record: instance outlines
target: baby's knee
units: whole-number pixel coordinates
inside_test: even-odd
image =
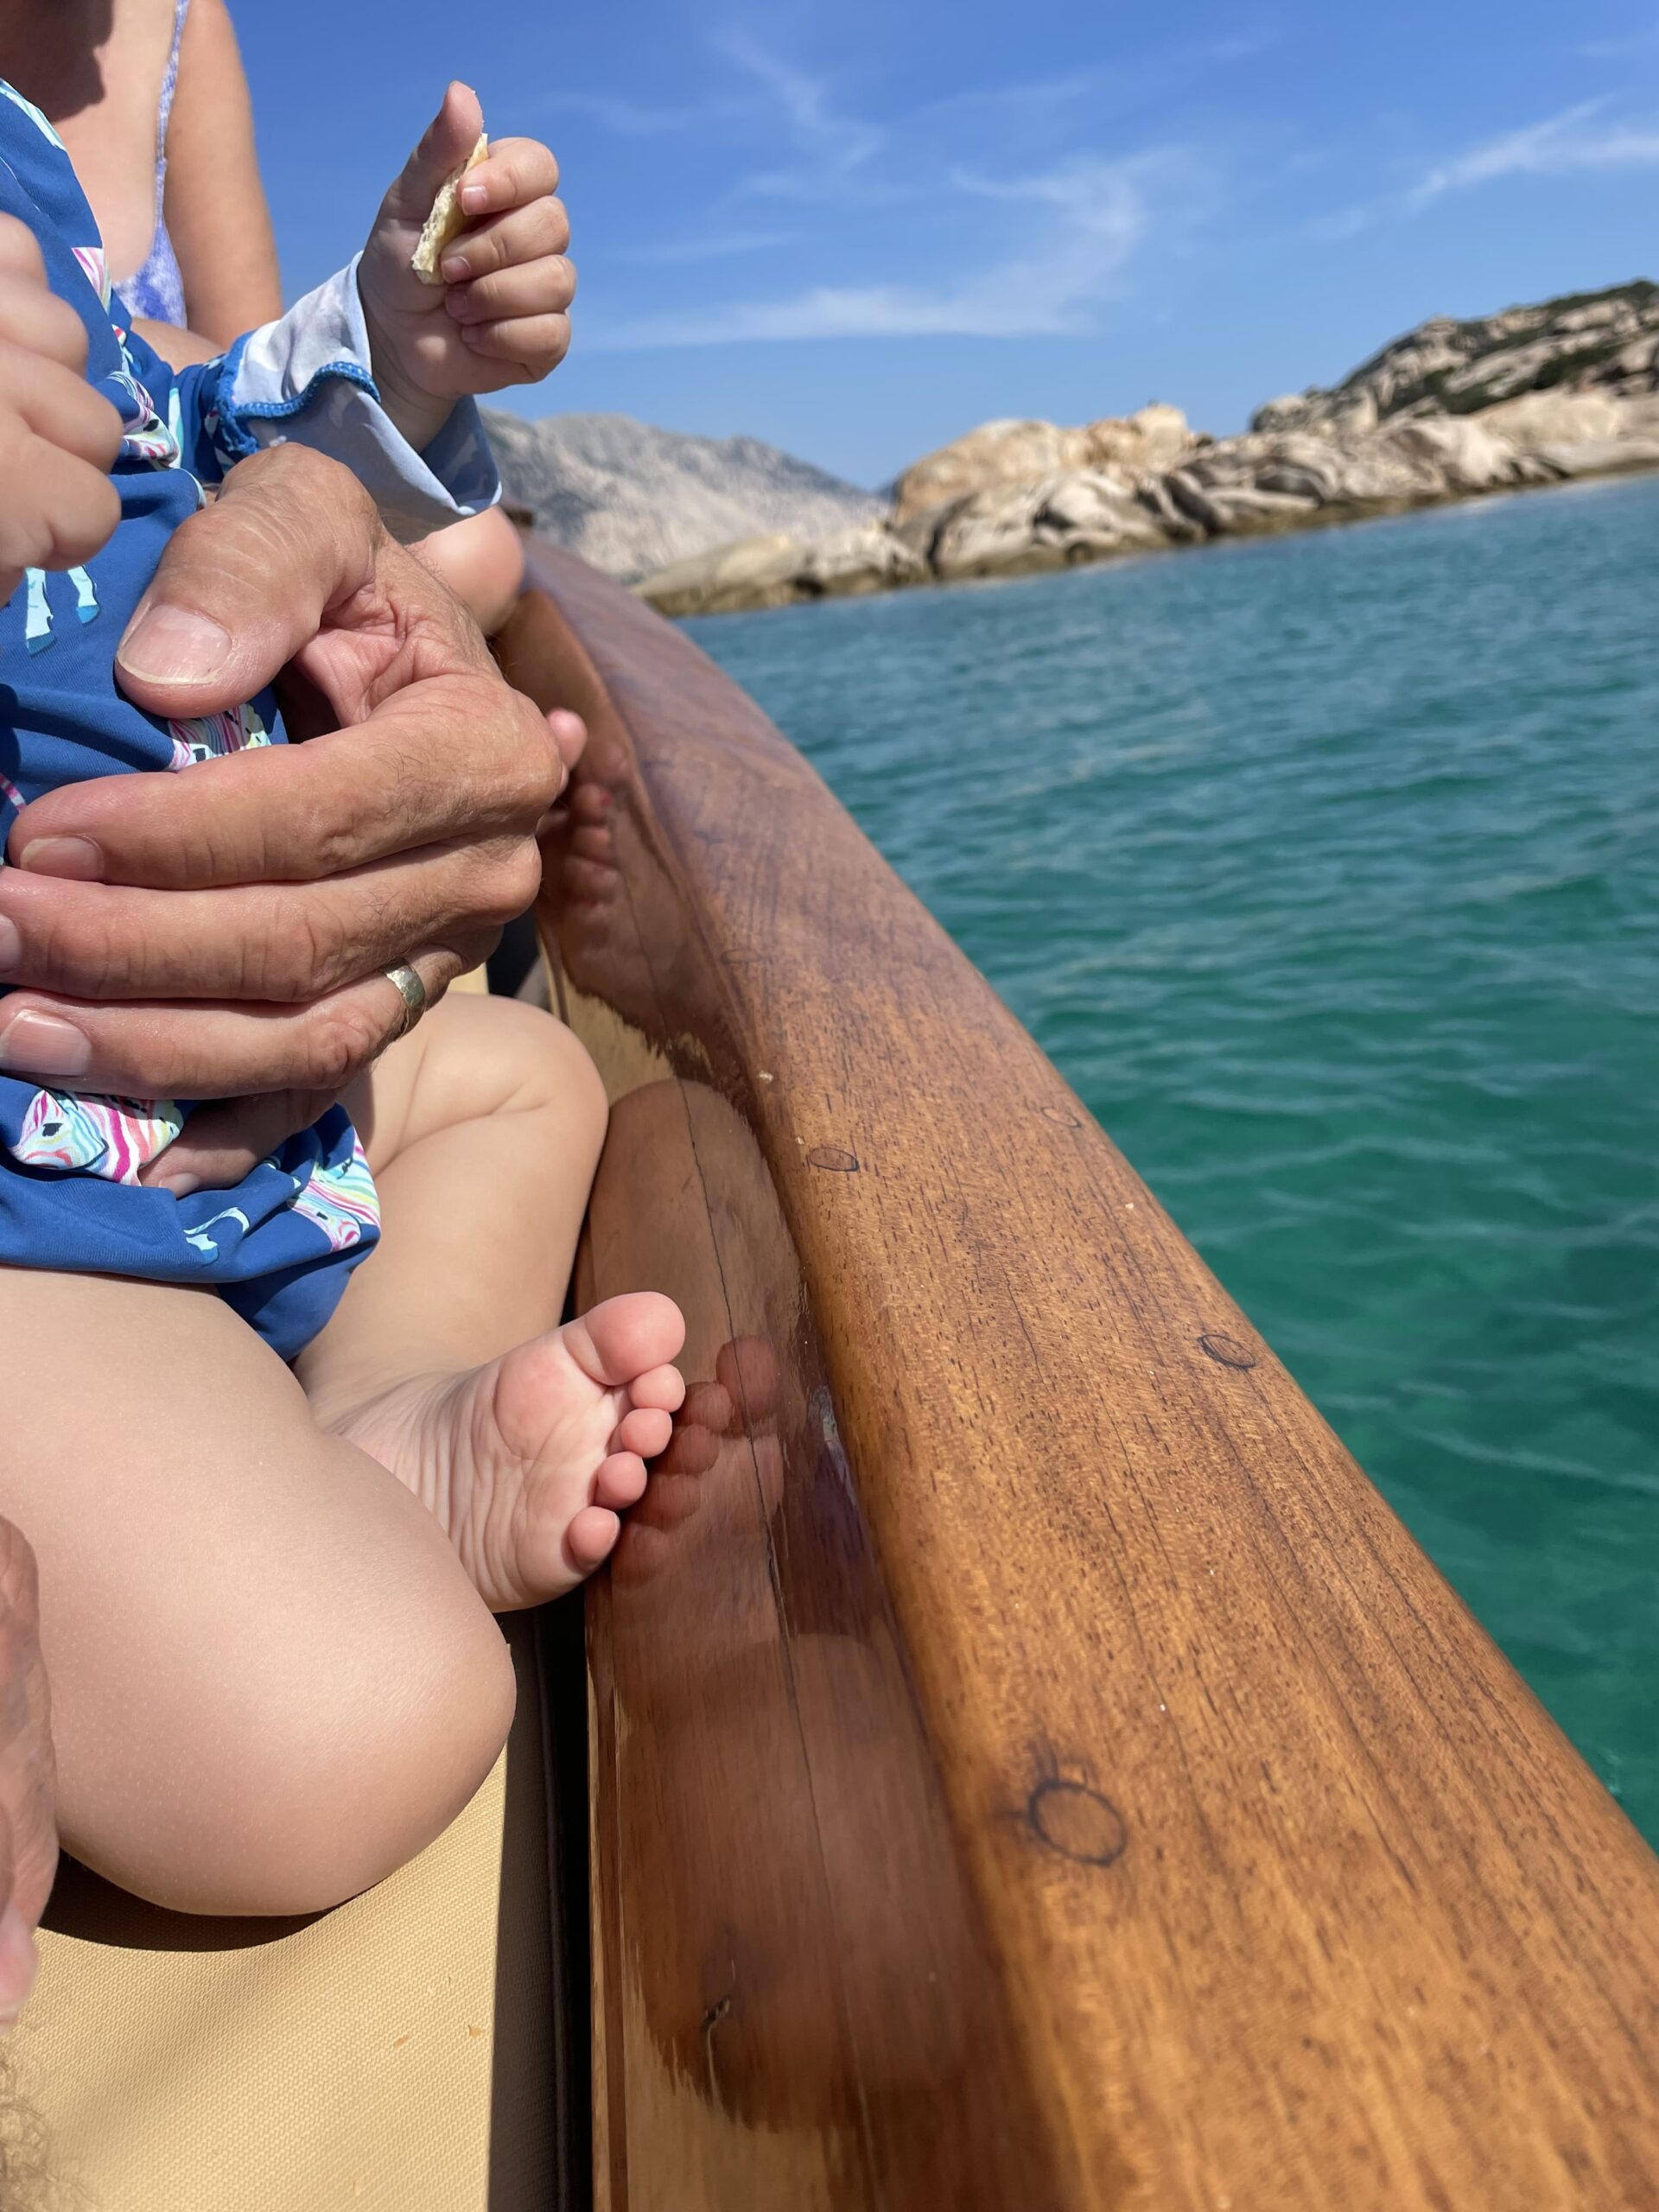
[[[304,1716],[311,1732],[311,1753],[279,1776],[280,1795],[289,1808],[290,1844],[262,1870],[268,1912],[314,1910],[356,1895],[407,1864],[448,1827],[481,1787],[505,1746],[514,1709],[516,1686],[508,1648],[486,1608],[470,1594],[452,1619],[421,1621],[391,1649],[372,1649],[359,1657],[350,1695],[334,1694]]]
[[[336,1622],[323,1649],[287,1653],[262,1669],[257,1696],[239,1697],[239,1726],[225,1713],[214,1716],[214,1754],[180,1805],[186,1832],[160,1844],[152,1866],[109,1869],[118,1879],[175,1910],[221,1916],[289,1916],[327,1910],[372,1886],[417,1855],[462,1811],[488,1776],[505,1742],[516,1695],[511,1655],[486,1609],[468,1591],[463,1602],[421,1609],[390,1630],[383,1618],[354,1636],[351,1622]]]
[[[404,1865],[442,1833],[476,1794],[505,1746],[516,1694],[511,1657],[497,1627],[481,1604],[474,1600],[448,1619],[415,1623],[413,1635],[352,1655],[345,1669],[353,1678],[298,1716],[295,1755],[279,1758],[269,1777],[270,1834],[283,1838],[278,1850],[257,1855],[244,1869],[254,1894],[239,1910],[284,1914],[323,1909],[364,1891]]]
[[[497,1000],[488,1002],[494,1015],[496,1045],[511,1067],[516,1106],[538,1108],[557,1114],[567,1141],[591,1146],[595,1157],[603,1141],[610,1111],[603,1080],[584,1045],[567,1024],[540,1009],[515,1001]]]

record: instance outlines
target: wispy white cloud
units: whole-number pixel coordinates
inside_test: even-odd
[[[1608,116],[1612,100],[1604,98],[1574,104],[1557,114],[1492,137],[1431,165],[1407,188],[1322,216],[1308,226],[1313,235],[1326,243],[1340,243],[1387,217],[1415,214],[1448,196],[1512,177],[1602,174],[1659,167],[1659,119],[1644,118],[1620,120]]]
[[[757,173],[746,180],[745,188],[753,193],[815,199],[843,182],[881,152],[886,135],[877,125],[837,110],[830,82],[811,75],[769,50],[745,33],[730,32],[715,41],[718,49],[759,86],[767,99],[773,117],[783,124],[798,157],[795,165]]]
[[[1415,210],[1450,194],[1513,175],[1557,175],[1575,171],[1599,171],[1659,165],[1659,124],[1611,124],[1604,119],[1611,102],[1605,99],[1580,103],[1553,117],[1495,137],[1429,169],[1406,194],[1406,204]]]
[[[1117,289],[1128,264],[1148,234],[1161,201],[1190,201],[1202,172],[1183,149],[1163,148],[1116,161],[1079,155],[1036,175],[991,182],[958,172],[949,181],[954,193],[1023,205],[1032,210],[1021,248],[963,278],[938,282],[812,287],[778,300],[712,303],[690,311],[588,326],[586,342],[595,350],[626,350],[736,342],[861,337],[1075,335],[1090,327],[1090,313]]]
[[[854,106],[846,80],[816,73],[747,32],[727,31],[709,41],[728,68],[728,111],[739,111],[755,158],[714,199],[707,236],[683,245],[651,243],[626,257],[635,264],[713,263],[791,245],[798,271],[815,251],[825,280],[630,314],[590,308],[584,319],[584,346],[597,352],[846,338],[1057,336],[1088,331],[1102,305],[1125,288],[1130,266],[1153,236],[1173,250],[1191,231],[1207,194],[1211,164],[1174,144],[1133,153],[1046,153],[1100,120],[1103,79],[1096,74],[1031,78],[948,93],[880,120]],[[1215,46],[1173,48],[1154,60],[1184,73],[1234,63],[1271,42],[1272,31],[1249,29]],[[681,128],[684,111],[590,99],[595,118],[636,137]],[[840,283],[850,256],[873,275]]]

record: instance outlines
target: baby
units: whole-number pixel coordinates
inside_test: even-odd
[[[410,1014],[404,1034],[350,1094],[228,1188],[167,1187],[164,1160],[189,1104],[77,1096],[73,1066],[0,1075],[0,1336],[10,1346],[0,1509],[26,1531],[39,1560],[65,1842],[103,1873],[168,1906],[216,1913],[298,1913],[329,1905],[390,1872],[435,1834],[473,1794],[502,1747],[513,1700],[512,1673],[491,1612],[534,1605],[572,1586],[605,1557],[682,1401],[680,1314],[652,1294],[617,1299],[556,1326],[607,1111],[597,1077],[567,1029],[518,1004],[457,996],[426,1016],[421,979],[407,966],[390,972]],[[399,532],[412,537],[489,504],[499,488],[469,395],[539,373],[559,357],[569,284],[550,155],[525,141],[502,143],[464,179],[461,232],[432,286],[409,266],[434,194],[479,137],[477,102],[457,86],[385,203],[359,262],[222,359],[174,374],[130,332],[69,160],[39,112],[0,85],[0,836],[25,805],[60,784],[122,770],[213,773],[216,757],[284,741],[270,694],[212,718],[175,721],[143,710],[143,625],[122,643],[168,541],[235,462],[282,437],[315,445],[353,467]]]

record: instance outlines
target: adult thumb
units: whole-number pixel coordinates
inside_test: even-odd
[[[382,207],[382,218],[423,226],[442,184],[468,159],[484,130],[483,111],[478,96],[469,86],[457,81],[449,84],[436,115],[388,193]]]

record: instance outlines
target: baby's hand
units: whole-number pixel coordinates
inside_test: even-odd
[[[384,201],[359,265],[359,282],[382,398],[405,437],[419,449],[435,436],[456,399],[544,378],[563,359],[569,343],[569,310],[575,287],[575,270],[564,254],[570,232],[564,207],[554,195],[559,171],[550,150],[531,139],[502,139],[465,179],[459,198],[468,225],[442,257],[442,289],[423,283],[410,269],[411,257],[440,188],[469,156],[484,128],[480,102],[467,87],[452,83],[436,118]]]
[[[27,568],[60,569],[84,563],[107,541],[120,519],[120,502],[109,474],[120,450],[123,426],[115,408],[86,381],[86,330],[73,308],[49,291],[37,241],[23,222],[0,214],[0,605],[10,600]]]

